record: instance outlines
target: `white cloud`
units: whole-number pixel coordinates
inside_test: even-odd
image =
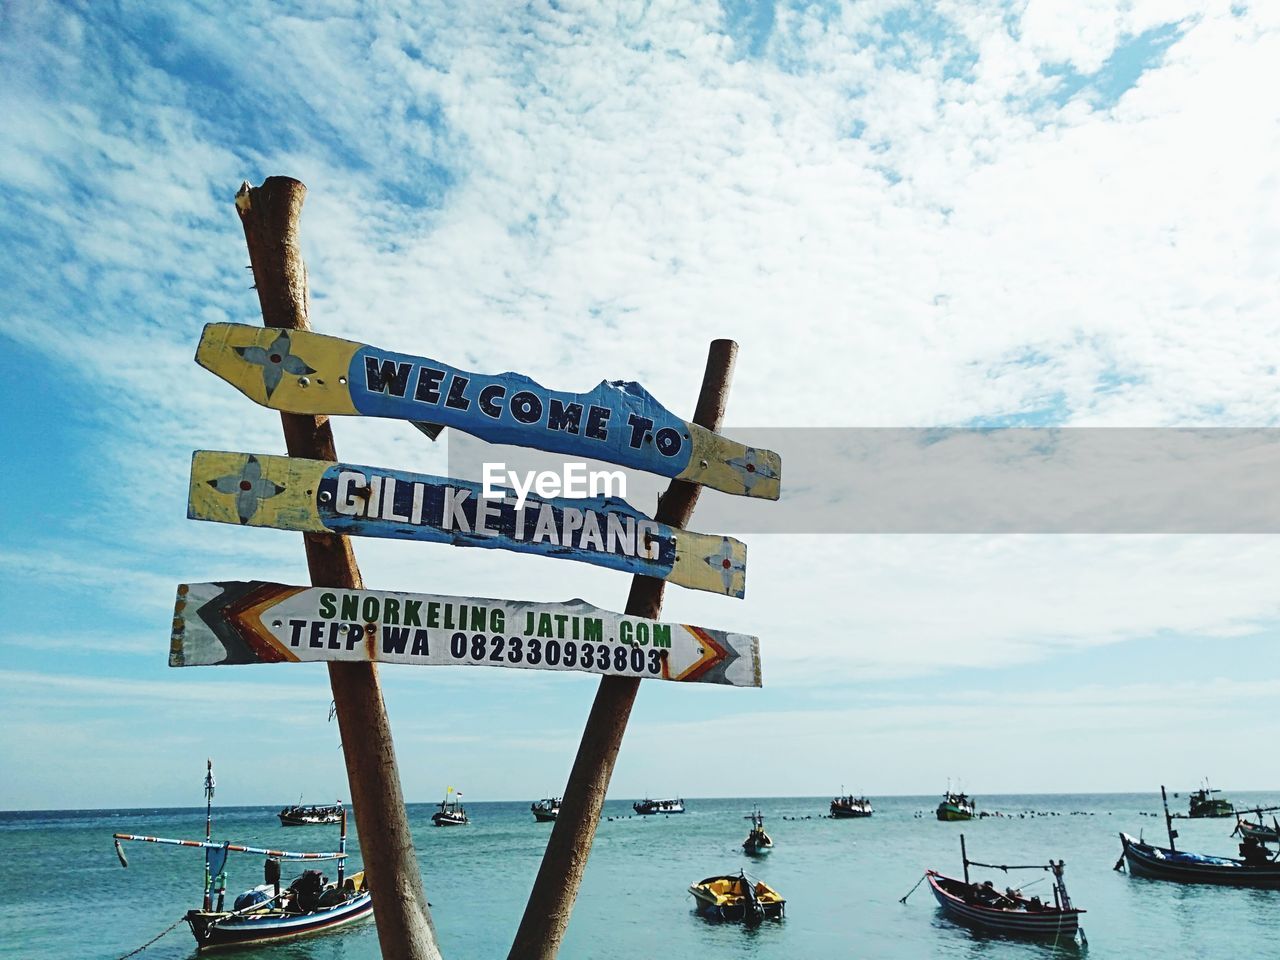
[[[638,379],[675,410],[691,407],[708,338],[729,335],[743,343],[729,417],[731,425],[934,425],[1043,410],[1074,423],[1141,425],[1275,423],[1280,335],[1273,307],[1280,189],[1273,172],[1280,130],[1272,97],[1280,55],[1274,8],[1152,3],[1029,4],[947,3],[917,36],[893,38],[880,19],[900,3],[855,3],[832,18],[809,6],[783,7],[761,57],[722,33],[723,13],[710,3],[644,8],[393,10],[359,19],[337,5],[316,16],[283,17],[265,4],[228,31],[221,15],[183,10],[165,46],[133,39],[117,14],[15,15],[0,55],[14,70],[0,180],[17,213],[3,230],[10,251],[0,335],[49,357],[92,402],[74,413],[95,437],[80,478],[97,499],[75,519],[83,539],[6,552],[0,563],[23,584],[75,583],[94,599],[128,573],[113,603],[161,612],[178,580],[302,577],[298,536],[191,523],[182,517],[190,449],[282,450],[274,413],[258,409],[191,363],[198,328],[209,320],[258,318],[232,198],[241,178],[290,173],[312,188],[302,223],[315,328],[487,370],[517,369],[555,387],[586,388],[605,377]],[[709,625],[754,629],[764,637],[766,680],[786,685],[1004,663],[1172,632],[1216,637],[1275,628],[1274,548],[1262,540],[832,538],[753,541],[748,601],[740,605],[669,591],[670,615]],[[626,588],[621,578],[578,565],[409,545],[357,543],[367,582],[382,588],[492,592],[546,599],[574,594],[617,608]],[[1126,38],[1176,20],[1184,31],[1160,61],[1112,106],[1088,91],[1059,108],[1045,64],[1096,71]],[[403,424],[336,422],[343,458],[432,471],[443,457]],[[84,547],[112,537],[119,550],[85,558]],[[136,691],[160,703],[168,680]]]

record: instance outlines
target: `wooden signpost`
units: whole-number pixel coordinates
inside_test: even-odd
[[[327,663],[383,957],[438,960],[440,956],[410,833],[377,668],[382,662],[584,671],[603,675],[553,832],[510,955],[515,960],[555,958],[575,900],[640,678],[749,687],[761,686],[756,637],[659,620],[665,582],[739,598],[744,595],[746,547],[736,539],[684,531],[702,486],[749,497],[778,499],[781,467],[779,455],[719,436],[737,344],[714,341],[693,422],[678,419],[636,383],[606,381],[585,395],[552,391],[517,373],[490,376],[309,332],[306,268],[298,251],[297,226],[306,187],[294,179],[273,177],[257,189],[245,184],[236,198],[266,328],[210,323],[201,338],[196,360],[254,400],[280,411],[289,457],[197,451],[191,465],[188,516],[198,519],[303,532],[313,587],[244,580],[180,586],[169,650],[171,666],[322,661]],[[615,498],[485,497],[480,483],[339,463],[327,415],[396,417],[431,432],[447,425],[489,441],[608,462],[672,478],[653,519]],[[556,604],[364,590],[348,535],[405,539],[524,552],[593,563],[635,575],[624,615],[576,600]]]
[[[197,451],[192,460],[188,516],[195,519],[308,532],[324,532],[500,549],[575,560],[667,581],[691,588],[741,598],[745,590],[746,545],[736,539],[674,529],[643,514],[617,498],[528,500],[518,509],[514,493],[503,499],[485,499],[478,483],[373,467],[255,454]]]
[[[599,460],[700,484],[728,493],[775,500],[779,498],[781,462],[779,454],[734,442],[700,425],[677,418],[636,382],[603,382],[586,394],[552,391],[517,373],[486,375],[464,371],[431,359],[402,354],[316,333],[273,330],[228,323],[206,325],[195,359],[259,404],[294,413],[374,416],[450,426],[489,442],[529,447],[571,456]]]
[[[560,671],[569,670],[614,676],[760,687],[758,641],[755,637],[609,612],[578,600],[558,604],[286,585],[253,581],[185,584],[178,588],[169,661],[171,666],[226,665],[257,663],[335,661],[399,663],[417,665],[468,665]]]

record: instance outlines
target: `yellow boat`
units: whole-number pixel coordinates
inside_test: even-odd
[[[785,901],[779,893],[761,881],[740,871],[738,875],[723,875],[710,877],[690,886],[689,891],[697,902],[697,912],[708,919],[741,920],[751,923],[757,923],[765,919],[781,919],[784,915]]]

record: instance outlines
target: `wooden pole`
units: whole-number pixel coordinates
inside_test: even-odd
[[[624,732],[640,683],[638,678],[604,676],[601,680],[548,844],[508,960],[552,960],[557,956],[583,876]],[[716,431],[723,421],[738,345],[732,340],[714,340],[711,345],[693,422]],[[673,479],[661,499],[654,519],[674,527],[687,527],[701,488],[696,484]],[[665,582],[652,577],[634,576],[625,614],[657,620],[661,613]]]
[[[361,848],[383,957],[393,960],[440,960],[439,951],[405,809],[391,732],[375,663],[328,663],[328,668]],[[307,187],[292,178],[270,177],[257,189],[244,182],[234,201],[243,226],[265,326],[299,330],[309,330],[309,300],[306,267],[299,250],[298,225]],[[304,541],[312,585],[360,589],[363,582],[348,538],[342,535],[305,533]],[[334,461],[338,459],[328,417],[280,414],[289,456]]]

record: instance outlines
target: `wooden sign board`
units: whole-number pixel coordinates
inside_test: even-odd
[[[664,580],[686,587],[741,598],[745,590],[746,545],[736,539],[670,528],[639,512],[619,498],[527,499],[519,510],[514,492],[503,499],[483,499],[480,483],[379,468],[279,456],[199,451],[192,456],[188,516],[195,519],[289,530],[411,540],[505,550],[569,559]]]
[[[779,498],[781,462],[779,454],[743,445],[676,417],[636,382],[603,382],[586,394],[552,391],[517,373],[486,375],[464,371],[428,358],[396,353],[316,333],[215,322],[205,326],[195,360],[260,404],[291,413],[319,415],[362,415],[445,425],[494,443],[515,445],[607,462],[704,485],[727,493],[774,500]]]
[[[688,625],[662,622],[601,610],[579,599],[552,605],[522,601],[292,586],[258,581],[182,584],[178,589],[169,659],[170,666],[223,665],[254,663],[334,661],[381,662],[421,665],[467,665],[578,672],[749,687],[761,687],[758,641],[756,637]]]

